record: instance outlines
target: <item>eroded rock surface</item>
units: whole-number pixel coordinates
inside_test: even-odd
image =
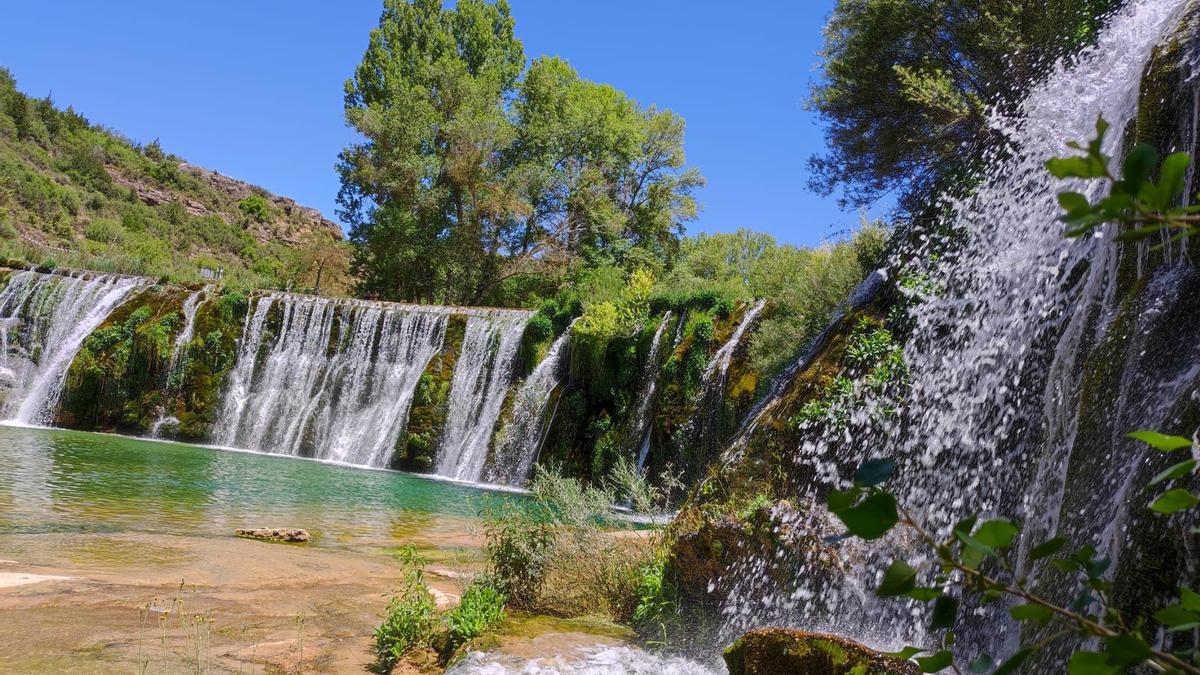
[[[864,675],[885,674],[908,675],[920,672],[915,663],[884,655],[856,642],[839,636],[779,628],[751,630],[725,650],[724,659],[731,675],[774,675],[782,673],[794,673],[808,675]]]

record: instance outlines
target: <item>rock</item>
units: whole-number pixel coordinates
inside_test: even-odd
[[[239,537],[255,539],[265,541],[293,543],[301,543],[309,541],[309,534],[304,529],[272,528],[257,528],[255,529],[239,529],[235,530],[235,535]]]
[[[772,675],[780,673],[792,673],[808,675],[845,675],[851,673],[858,675],[882,674],[913,675],[920,672],[916,663],[884,655],[853,641],[839,636],[779,628],[767,628],[749,631],[724,651],[724,658],[730,675]]]

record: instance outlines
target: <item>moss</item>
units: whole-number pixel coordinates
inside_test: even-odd
[[[180,288],[165,288],[156,286],[145,290],[119,307],[84,342],[68,370],[62,401],[55,423],[65,427],[142,433],[150,428],[163,404],[163,391],[173,338],[182,327],[180,307],[185,293]]]
[[[441,434],[446,419],[455,366],[460,355],[467,325],[467,316],[456,314],[448,318],[441,351],[428,363],[416,386],[405,432],[398,441],[393,463],[395,468],[412,471],[424,472],[433,469]]]
[[[175,415],[180,421],[178,433],[181,438],[193,440],[207,439],[220,408],[221,393],[226,377],[235,364],[238,352],[238,345],[249,304],[247,297],[237,292],[224,292],[199,306],[195,317],[194,338],[184,347],[183,370],[173,390],[179,393],[170,403]]]
[[[804,632],[796,630],[768,628],[752,631],[740,638],[724,651],[724,656],[730,675],[764,675],[778,673],[804,673],[810,675],[832,675],[914,674],[920,672],[915,663],[883,655],[855,642],[839,636]]]

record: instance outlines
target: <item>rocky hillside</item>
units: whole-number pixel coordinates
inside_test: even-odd
[[[19,92],[10,73],[0,68],[0,238],[1,256],[33,262],[173,278],[183,282],[200,280],[202,269],[223,270],[227,282],[245,286],[343,289],[347,256],[340,227],[314,210],[263,189],[192,164],[165,152],[156,141],[143,145],[88,120],[70,108],[60,109],[50,99],[35,99]]]

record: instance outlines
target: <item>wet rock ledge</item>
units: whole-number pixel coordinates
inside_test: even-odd
[[[833,635],[778,628],[767,628],[751,631],[740,638],[724,651],[724,658],[730,675],[774,675],[784,673],[811,675],[874,675],[878,674],[915,675],[920,672],[915,663],[884,655],[848,639]]]

